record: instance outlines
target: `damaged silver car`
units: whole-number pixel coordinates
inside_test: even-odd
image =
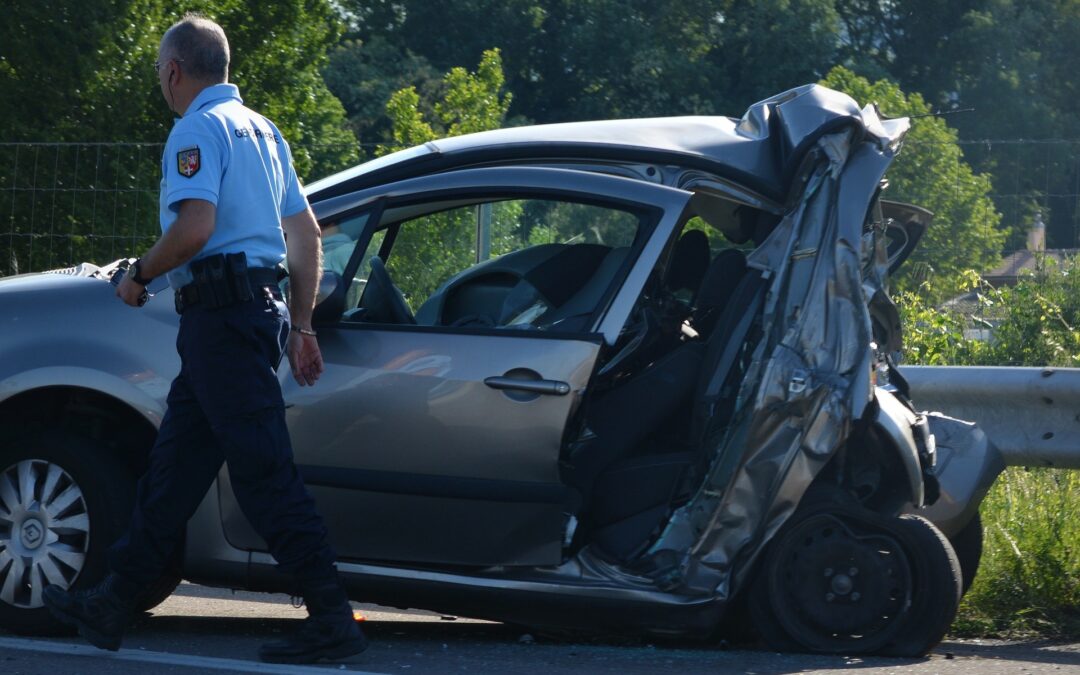
[[[886,292],[886,276],[913,250],[931,214],[881,199],[885,172],[901,146],[907,119],[885,120],[841,93],[807,85],[752,106],[742,118],[708,117],[606,121],[505,129],[432,142],[366,163],[307,186],[323,230],[326,261],[316,320],[327,371],[316,387],[302,389],[280,372],[297,463],[326,520],[353,599],[551,628],[708,637],[753,626],[770,646],[792,650],[920,655],[940,641],[978,564],[981,535],[977,506],[1000,468],[1000,459],[977,427],[916,410],[893,360],[901,345],[898,315]],[[39,599],[47,584],[86,587],[102,576],[104,550],[123,525],[177,366],[173,298],[156,282],[150,302],[138,312],[117,302],[106,280],[118,263],[0,279],[0,625],[17,632],[55,630]],[[289,587],[239,508],[223,470],[191,521],[174,569],[145,595],[147,608],[167,597],[180,578],[205,585],[282,592]]]

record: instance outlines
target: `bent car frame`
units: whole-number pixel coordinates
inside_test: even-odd
[[[931,220],[927,211],[882,200],[883,178],[909,124],[906,119],[886,120],[842,94],[810,84],[756,104],[741,118],[703,117],[607,121],[515,128],[445,139],[383,157],[309,185],[307,194],[324,230],[325,270],[315,317],[327,371],[316,387],[302,389],[281,369],[282,384],[297,464],[326,521],[353,599],[538,626],[703,637],[751,623],[769,644],[786,650],[922,655],[941,639],[978,564],[981,536],[977,506],[1000,469],[1000,458],[975,425],[915,409],[893,359],[901,344],[898,315],[886,292],[887,275],[906,258]],[[39,599],[47,584],[84,587],[103,575],[105,549],[122,529],[179,361],[172,347],[178,319],[163,288],[139,311],[117,302],[106,280],[120,262],[0,279],[0,626],[24,633],[56,630]],[[146,608],[166,598],[181,577],[205,585],[282,592],[290,588],[236,503],[224,467],[191,521],[172,571],[143,595]]]

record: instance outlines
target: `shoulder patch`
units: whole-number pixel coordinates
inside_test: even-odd
[[[191,178],[201,169],[200,152],[198,145],[193,147],[180,150],[177,154],[177,168],[179,173],[183,176]]]

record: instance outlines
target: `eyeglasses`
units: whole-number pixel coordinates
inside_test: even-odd
[[[181,63],[185,60],[181,58],[170,58],[163,61],[155,61],[153,65],[155,73],[159,73],[161,67],[171,61],[176,61],[174,62]]]

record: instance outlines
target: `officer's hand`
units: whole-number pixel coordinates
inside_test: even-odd
[[[125,275],[121,280],[116,289],[116,295],[125,303],[133,307],[140,307],[146,303],[147,299],[147,293],[145,287],[135,282]]]
[[[300,386],[313,386],[324,370],[324,366],[320,350],[315,336],[302,334],[298,332],[291,331],[288,346],[288,355],[291,368],[294,378]]]

